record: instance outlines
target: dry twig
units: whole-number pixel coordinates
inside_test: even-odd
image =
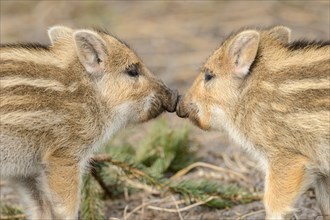
[[[205,204],[210,201],[214,199],[215,198],[217,197],[212,196],[207,199],[208,200],[198,202],[180,209],[179,210],[175,209],[162,208],[154,206],[149,206],[146,208],[150,209],[162,211],[174,213],[180,212],[187,211],[190,209],[195,207],[198,206]]]
[[[202,162],[196,162],[183,169],[179,171],[169,179],[173,180],[177,179],[180,177],[184,175],[190,171],[191,170],[197,167],[203,167],[215,170],[221,172],[223,172],[231,174],[236,176],[246,181],[248,181],[246,177],[240,173],[237,172],[232,170],[227,169],[210,164]]]
[[[160,194],[160,191],[154,188],[153,187],[146,184],[141,183],[136,181],[134,181],[130,179],[125,176],[119,178],[124,181],[129,185],[134,188],[139,189],[141,189],[148,193],[156,195]]]
[[[124,211],[124,218],[122,219],[127,220],[127,213],[128,205],[126,205]]]
[[[242,215],[235,219],[238,220],[242,220],[247,217],[250,216],[251,216],[261,213],[265,212],[265,210],[257,210],[259,211],[252,212]]]
[[[23,214],[19,214],[15,215],[3,216],[0,216],[0,220],[4,220],[19,219],[23,219],[27,218],[27,215]]]
[[[144,203],[143,203],[132,210],[131,212],[127,213],[126,214],[127,211],[125,207],[125,210],[126,212],[124,212],[124,219],[127,220],[128,220],[129,217],[136,212],[142,208],[143,208],[153,203],[157,203],[166,199],[168,198],[166,196],[165,198],[158,200],[154,200]]]
[[[235,153],[233,156],[235,161],[237,165],[240,169],[242,172],[246,173],[250,172],[249,171],[247,167],[243,165],[241,157],[239,153]]]
[[[145,204],[145,194],[142,198],[142,206],[139,218],[141,220],[143,220],[144,214],[145,208],[144,210]]]
[[[178,205],[174,196],[172,194],[171,197],[173,199],[177,212],[179,216],[180,220],[184,220],[182,216]]]
[[[93,166],[90,172],[94,178],[99,184],[104,191],[106,195],[110,198],[112,197],[112,193],[109,189],[107,185],[104,181],[100,175],[98,170],[94,167]]]
[[[221,155],[224,161],[224,162],[229,169],[234,170],[238,172],[242,172],[242,171],[237,165],[236,163],[235,165],[233,161],[227,154],[223,154]]]

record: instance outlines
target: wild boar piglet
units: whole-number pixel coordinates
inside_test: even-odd
[[[34,219],[77,219],[80,197],[81,175],[93,152],[103,144],[116,132],[127,125],[143,122],[156,117],[164,111],[174,112],[178,97],[177,92],[171,90],[161,81],[149,71],[142,61],[125,43],[103,31],[82,29],[75,30],[60,26],[49,28],[50,46],[31,44],[1,45],[0,52],[1,57],[0,64],[0,115],[1,119],[0,142],[0,170],[1,178],[6,178],[16,184],[23,193],[26,203],[29,207],[29,218]]]
[[[235,141],[252,153],[260,163],[260,167],[266,172],[264,202],[268,219],[284,219],[293,209],[294,204],[300,195],[311,186],[315,187],[317,200],[323,215],[330,219],[330,173],[329,165],[330,157],[330,46],[329,42],[290,41],[290,28],[279,26],[273,28],[257,30],[253,29],[242,30],[226,39],[219,48],[208,59],[186,95],[180,99],[177,108],[177,114],[181,117],[188,117],[197,125],[203,129],[210,130],[224,128]]]

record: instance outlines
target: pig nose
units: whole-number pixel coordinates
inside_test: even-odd
[[[179,94],[177,90],[170,90],[170,92],[169,96],[170,96],[168,101],[167,104],[165,104],[164,108],[169,112],[175,112],[176,110],[176,108],[178,101]]]
[[[186,109],[184,105],[183,98],[181,95],[178,98],[178,102],[176,108],[176,113],[179,117],[183,118],[187,118],[188,116],[188,111],[187,113]]]

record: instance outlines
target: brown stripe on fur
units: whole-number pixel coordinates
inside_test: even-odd
[[[55,111],[47,106],[47,109],[43,109],[40,111],[40,115],[44,113],[49,113],[51,117],[41,117],[42,121],[35,120],[25,114],[36,112],[37,108],[30,111],[22,111],[21,108],[12,110],[8,112],[1,112],[1,129],[2,133],[6,133],[7,130],[11,135],[16,133],[23,137],[29,137],[29,140],[35,143],[42,143],[51,146],[55,150],[56,148],[66,146],[69,151],[73,151],[67,146],[76,146],[73,144],[78,142],[82,145],[87,145],[92,143],[97,135],[100,135],[102,128],[96,126],[100,124],[100,119],[94,111],[93,108],[88,108],[88,106],[95,105],[96,103],[91,102],[83,106],[79,105],[69,106],[65,106],[60,110]],[[8,114],[15,114],[19,117],[18,122],[9,122],[14,119],[15,115],[5,115]],[[34,126],[30,126],[32,122]],[[45,150],[48,146],[44,146]],[[93,120],[89,120],[93,117]]]
[[[0,44],[0,48],[9,48],[14,49],[12,48],[19,49],[36,50],[44,50],[48,51],[50,46],[38,43],[15,43],[11,44],[11,43],[9,44]]]
[[[309,63],[305,65],[302,63],[298,63],[294,66],[287,67],[279,71],[275,72],[268,72],[267,74],[263,75],[263,80],[268,81],[270,81],[274,83],[281,83],[287,81],[293,80],[312,79],[321,79],[319,78],[329,79],[330,77],[329,73],[330,67],[330,59],[326,60],[320,61],[319,62]]]
[[[44,65],[31,62],[25,62],[8,60],[6,61],[1,61],[0,63],[1,67],[0,72],[0,77],[7,77],[11,76],[11,77],[15,76],[24,78],[25,77],[29,78],[44,79],[48,79],[55,80],[65,85],[68,85],[75,81],[81,81],[83,76],[80,72],[77,72],[77,68],[81,70],[82,74],[84,72],[83,68],[79,61],[75,62],[71,66],[66,69],[59,68],[54,66]]]
[[[308,115],[308,112],[330,110],[330,89],[323,89],[319,90],[315,89],[310,89],[302,91],[298,92],[293,95],[287,95],[279,93],[275,96],[273,96],[274,93],[269,92],[269,95],[260,97],[256,96],[254,100],[255,104],[256,103],[254,108],[258,108],[256,107],[260,105],[260,109],[270,109],[274,111],[274,113],[289,113],[304,110]],[[245,101],[240,105],[244,108]],[[266,90],[264,94],[267,94]],[[251,100],[248,101],[251,103]]]
[[[286,45],[288,49],[294,51],[294,50],[298,50],[311,49],[311,48],[315,49],[319,49],[323,47],[329,46],[330,45],[330,41],[323,41],[321,40],[317,41],[299,40],[297,41],[292,42],[287,45]]]
[[[59,98],[65,99],[69,99],[70,101],[79,102],[85,102],[87,97],[87,94],[93,93],[92,89],[87,86],[77,86],[75,90],[71,92],[69,91],[62,91],[52,90],[46,87],[37,87],[26,85],[17,85],[19,86],[3,88],[1,90],[1,96],[20,95],[28,95],[35,96],[36,99],[40,98],[38,97],[43,97],[48,98],[48,102],[53,102]]]
[[[77,102],[78,101],[63,100],[62,97],[54,95],[50,97],[46,95],[37,96],[39,97],[28,95],[15,95],[11,96],[0,96],[0,111],[4,113],[14,111],[18,109],[22,111],[32,111],[51,110],[55,111],[66,112],[76,108],[82,108],[86,106],[86,104]]]
[[[330,109],[330,89],[318,89],[320,90],[314,89],[308,89],[295,94],[291,96],[291,102],[292,106],[294,106],[298,109],[303,109],[307,111],[319,111],[323,110],[325,111]]]

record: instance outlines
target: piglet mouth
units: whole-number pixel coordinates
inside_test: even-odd
[[[195,125],[203,129],[204,129],[202,125],[201,124],[200,118],[198,116],[198,111],[197,109],[190,106],[188,108],[183,104],[179,101],[179,104],[177,105],[176,112],[177,116],[183,118],[187,118]],[[192,108],[189,108],[190,107]]]
[[[179,100],[176,109],[176,115],[182,118],[189,118],[190,121],[195,125],[199,127],[204,130],[208,130],[208,127],[205,127],[205,125],[203,125],[201,120],[199,116],[199,110],[196,104],[190,102],[186,103],[184,102],[184,98],[180,96],[179,95]]]
[[[177,116],[182,117],[180,118],[185,118],[189,117],[189,115],[187,109],[186,109],[182,100],[182,96],[180,95],[179,94],[176,106],[176,112]]]
[[[176,90],[172,91],[171,92],[168,99],[162,106],[165,110],[171,113],[175,112],[179,101],[179,96],[180,98],[178,91]]]

